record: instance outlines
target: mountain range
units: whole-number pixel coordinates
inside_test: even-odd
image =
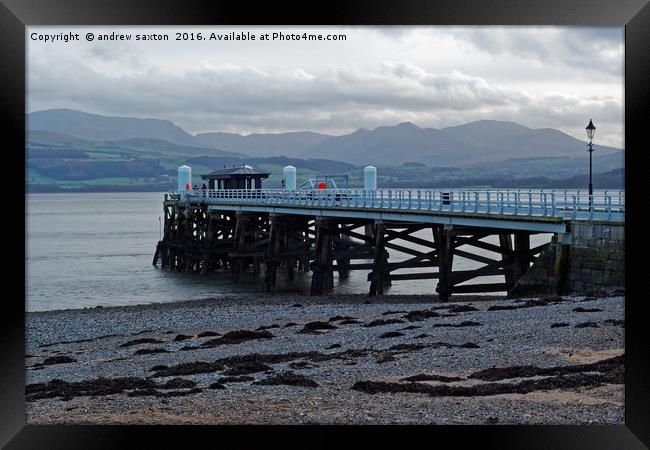
[[[337,136],[305,131],[297,132],[242,135],[236,133],[214,132],[193,135],[167,120],[103,116],[69,109],[51,109],[27,114],[28,131],[46,131],[94,141],[113,141],[146,140],[150,146],[164,145],[163,141],[197,152],[194,156],[228,152],[258,157],[281,156],[335,160],[355,164],[400,165],[406,162],[419,162],[431,167],[449,166],[468,167],[508,160],[551,157],[581,157],[586,155],[586,143],[555,129],[549,128],[534,129],[512,122],[484,120],[446,128],[421,128],[409,121],[391,126],[383,126],[370,130],[361,128],[349,134]],[[620,149],[596,145],[596,151],[620,161],[614,168],[623,167],[623,153]]]

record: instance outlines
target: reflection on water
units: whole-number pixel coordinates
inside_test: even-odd
[[[31,311],[176,301],[241,293],[261,293],[263,275],[242,274],[239,284],[232,282],[227,272],[209,276],[191,275],[157,269],[150,264],[161,232],[159,218],[162,214],[162,193],[84,193],[80,194],[28,194],[27,199],[27,220],[26,241],[27,251],[26,310]],[[437,280],[410,280],[395,283],[384,292],[390,294],[433,294]],[[335,273],[334,293],[366,293],[369,286],[366,271],[351,271],[349,279],[339,282]],[[287,281],[284,271],[279,269],[276,288],[278,292],[309,293],[311,274],[297,273],[293,282]],[[479,267],[479,263],[456,257],[454,261],[454,270],[464,270]],[[550,240],[549,235],[532,236],[531,247]],[[391,262],[406,259],[406,255],[390,250]],[[421,230],[416,236],[430,240],[430,230]],[[503,277],[487,277],[475,282],[503,281]],[[489,251],[476,249],[476,253],[493,256]],[[498,244],[498,238],[494,235],[488,242]],[[423,249],[415,244],[400,243],[413,248]],[[414,272],[427,271],[423,269],[408,269]]]

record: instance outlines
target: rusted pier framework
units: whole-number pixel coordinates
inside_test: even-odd
[[[353,269],[367,272],[370,296],[380,295],[393,283],[411,280],[432,280],[431,292],[435,291],[443,301],[455,293],[512,292],[517,280],[528,271],[534,259],[549,243],[531,248],[530,237],[534,232],[509,229],[471,227],[365,219],[321,217],[293,214],[209,210],[205,204],[167,200],[164,204],[164,236],[157,246],[152,263],[166,269],[205,275],[216,272],[229,272],[234,280],[239,280],[241,273],[264,274],[262,283],[264,291],[274,291],[278,270],[285,270],[287,280],[293,280],[295,272],[312,272],[310,295],[321,295],[334,287],[335,272],[339,280],[347,278]],[[483,265],[473,270],[454,270],[454,257],[466,258]],[[489,276],[501,276],[502,282],[467,282]],[[486,242],[486,237],[498,235],[498,244]]]

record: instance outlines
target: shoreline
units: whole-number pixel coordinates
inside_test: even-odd
[[[31,311],[25,311],[25,315],[51,314],[83,311],[114,310],[175,308],[211,305],[229,305],[236,304],[244,306],[246,304],[276,304],[281,305],[294,302],[298,300],[312,304],[334,304],[363,303],[367,302],[374,303],[442,303],[435,294],[389,294],[370,297],[366,294],[327,294],[320,296],[311,296],[307,294],[291,293],[272,293],[258,294],[252,293],[250,294],[225,294],[215,297],[203,297],[192,299],[122,305],[105,306],[101,305],[91,307],[71,308]],[[446,303],[481,301],[495,301],[508,299],[506,295],[468,295],[456,294]]]
[[[296,423],[423,424],[552,424],[623,424],[624,396],[622,357],[624,353],[624,297],[559,297],[514,299],[468,296],[441,303],[435,296],[396,296],[338,295],[318,297],[299,295],[247,295],[169,303],[37,312],[26,315],[26,418],[30,424],[181,424],[292,424]]]

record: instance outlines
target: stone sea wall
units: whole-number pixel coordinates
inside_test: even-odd
[[[602,222],[572,221],[569,226],[569,234],[564,236],[554,236],[552,240],[536,259],[528,272],[517,281],[510,296],[544,295],[582,293],[601,290],[608,291],[625,290],[625,257],[624,224],[614,224]]]
[[[575,221],[570,224],[572,237],[564,283],[564,292],[582,292],[587,290],[602,289],[625,288],[625,260],[624,225],[620,224]]]

